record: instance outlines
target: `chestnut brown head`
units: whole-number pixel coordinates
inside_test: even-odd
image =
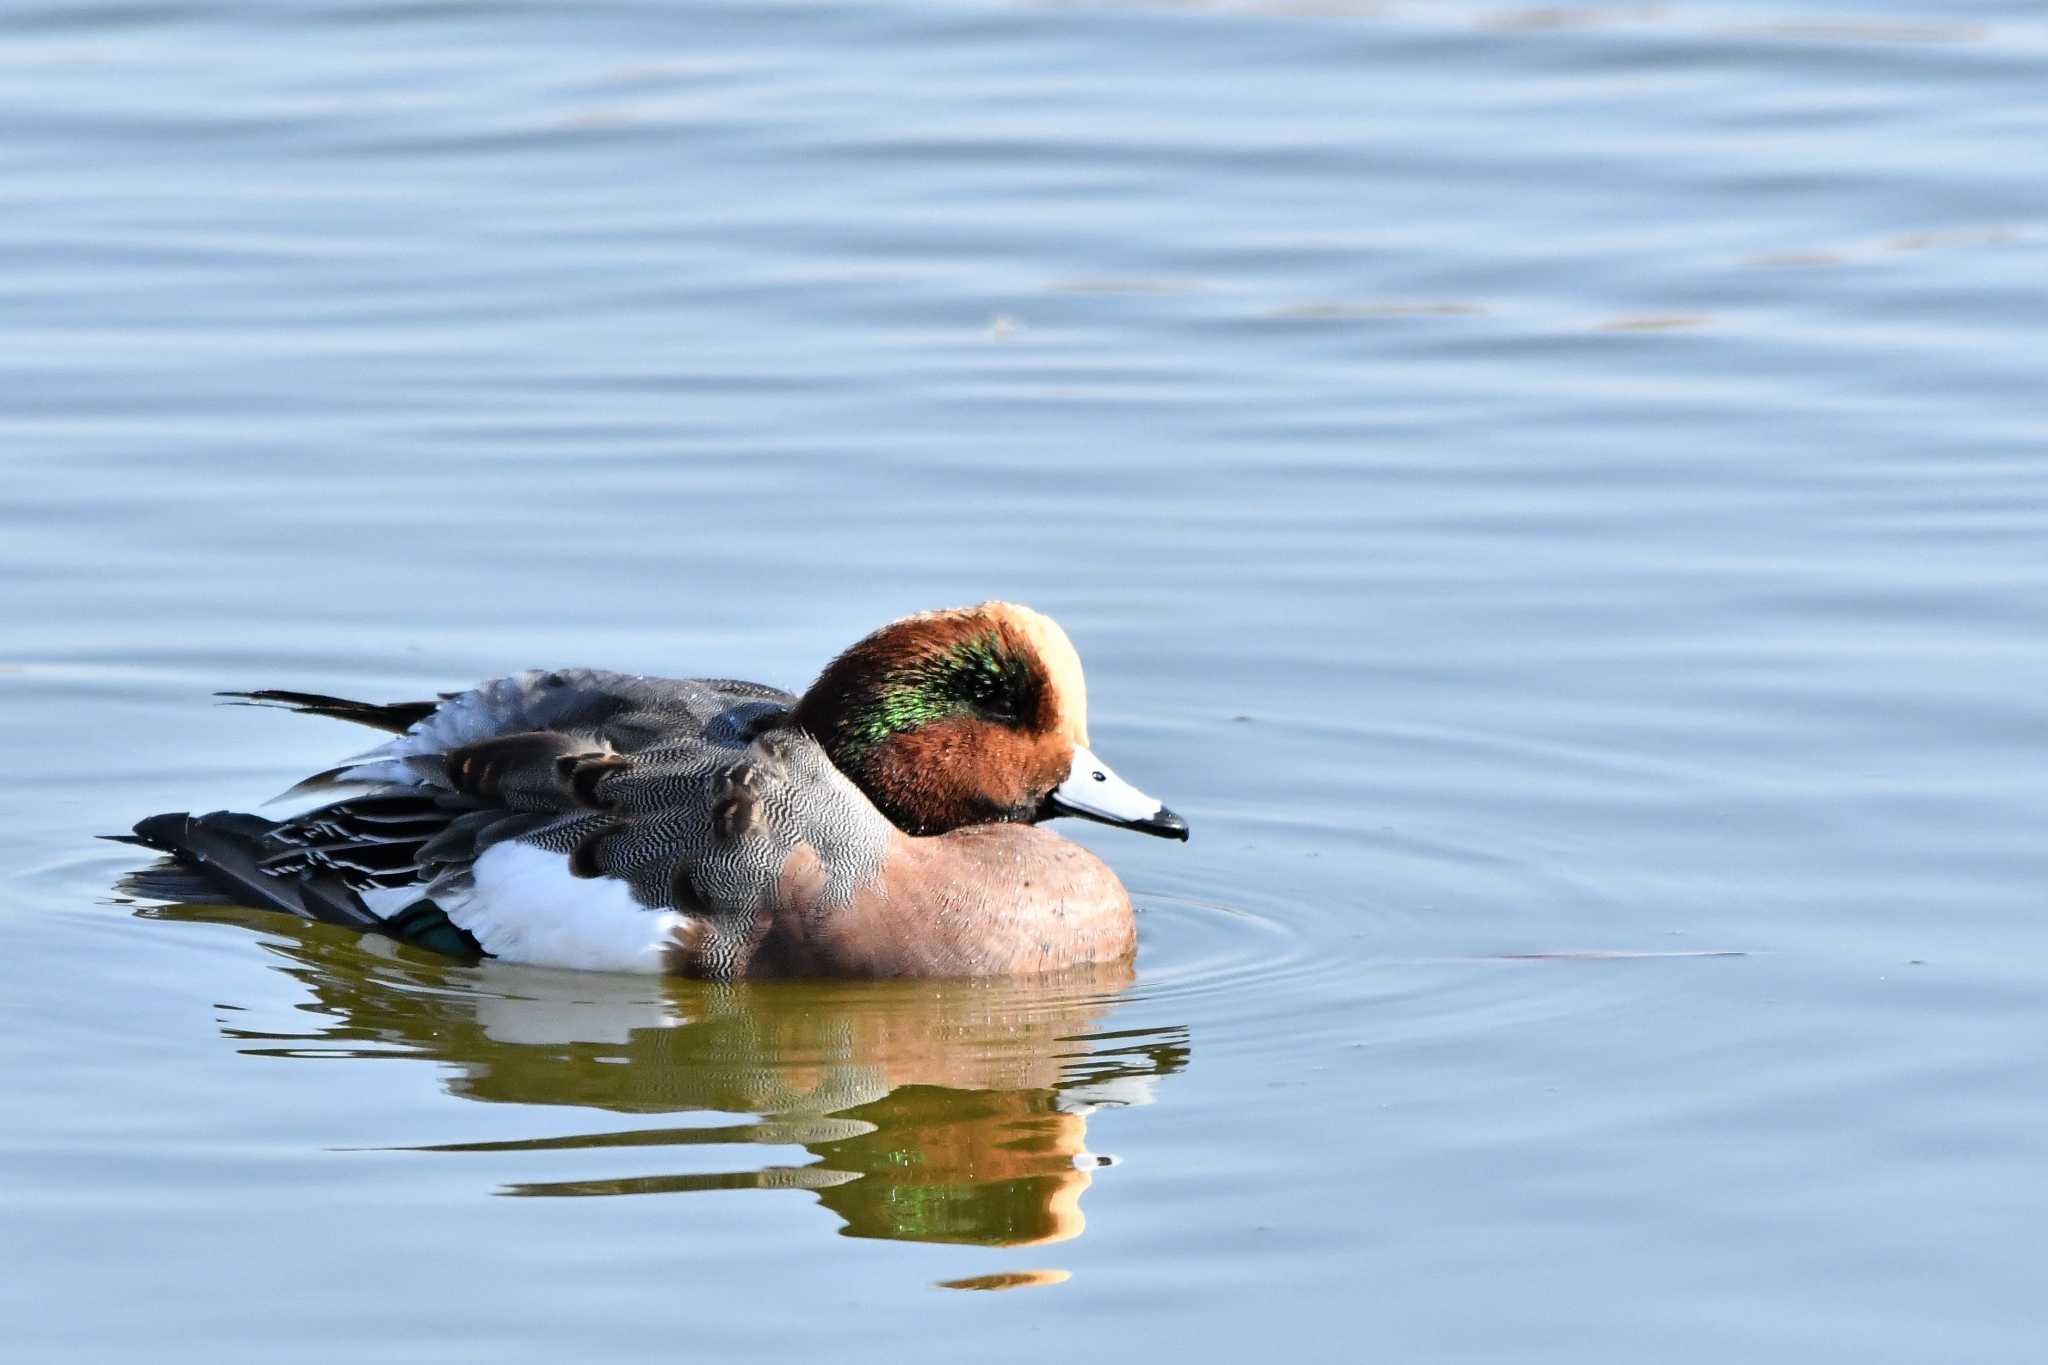
[[[867,636],[831,662],[799,702],[794,717],[894,823],[911,834],[930,835],[973,824],[1037,820],[1074,813],[1184,840],[1187,826],[1163,806],[1120,781],[1088,748],[1085,685],[1078,656],[1060,626],[1038,612],[1010,603],[992,602],[903,618]]]

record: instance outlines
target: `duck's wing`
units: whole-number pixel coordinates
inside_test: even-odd
[[[850,848],[835,864],[858,876],[866,847],[879,848],[887,823],[805,735],[784,728],[793,697],[774,688],[728,680],[670,680],[584,670],[516,674],[432,703],[365,704],[299,693],[247,693],[249,699],[381,726],[406,725],[397,738],[297,785],[293,792],[362,791],[291,819],[275,822],[239,813],[159,816],[138,824],[134,841],[174,854],[236,897],[317,919],[400,932],[401,936],[544,965],[734,975],[761,934],[783,858],[799,839]],[[765,801],[773,805],[774,820],[739,818]]]
[[[429,702],[367,703],[316,694],[275,690],[221,694],[250,704],[282,706],[301,713],[339,718],[399,733],[396,739],[300,782],[285,795],[310,794],[337,787],[407,785],[433,776],[436,763],[483,744],[537,734],[578,739],[621,754],[636,754],[654,747],[694,742],[741,748],[754,733],[784,718],[797,699],[787,692],[761,684],[727,679],[668,679],[590,669],[528,670]],[[529,756],[538,764],[547,757],[537,748]],[[507,773],[522,780],[531,774]]]

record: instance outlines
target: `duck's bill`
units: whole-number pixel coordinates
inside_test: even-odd
[[[1089,750],[1077,746],[1069,776],[1047,796],[1046,814],[1076,816],[1163,837],[1185,840],[1190,836],[1186,822],[1162,804],[1121,779]]]

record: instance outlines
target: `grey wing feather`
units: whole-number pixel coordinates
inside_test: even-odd
[[[282,850],[265,869],[277,875],[337,874],[357,889],[415,890],[426,899],[464,886],[473,862],[492,845],[512,838],[565,855],[578,876],[623,879],[643,906],[691,911],[715,924],[714,938],[737,955],[757,930],[787,852],[800,841],[816,848],[827,876],[828,900],[847,893],[878,867],[889,823],[807,735],[784,726],[796,698],[778,689],[732,680],[676,680],[576,669],[519,673],[447,698],[395,739],[300,786],[305,790],[368,786],[369,792],[287,821],[273,832]]]
[[[759,684],[719,679],[665,679],[588,669],[532,670],[488,682],[471,691],[451,695],[397,738],[309,781],[336,785],[409,785],[433,768],[432,760],[470,745],[519,734],[548,733],[586,737],[625,755],[666,744],[708,744],[724,747],[743,747],[756,729],[784,717],[797,698],[786,692]]]

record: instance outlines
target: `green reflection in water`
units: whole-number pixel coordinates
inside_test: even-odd
[[[1066,1241],[1085,1229],[1081,1200],[1102,1161],[1087,1150],[1088,1118],[1102,1108],[1150,1102],[1157,1078],[1180,1071],[1189,1056],[1185,1029],[1105,1031],[1103,1023],[1132,979],[1126,963],[1019,981],[777,982],[738,986],[456,963],[376,940],[260,912],[209,906],[165,906],[138,912],[152,918],[244,924],[263,931],[283,970],[311,991],[313,1027],[284,1033],[222,1025],[248,1055],[423,1058],[443,1065],[449,1092],[472,1100],[647,1115],[706,1111],[754,1116],[746,1122],[556,1132],[525,1139],[423,1146],[414,1150],[454,1153],[801,1145],[816,1163],[512,1184],[501,1193],[521,1197],[595,1197],[747,1188],[808,1190],[842,1219],[846,1236],[1003,1246]]]

